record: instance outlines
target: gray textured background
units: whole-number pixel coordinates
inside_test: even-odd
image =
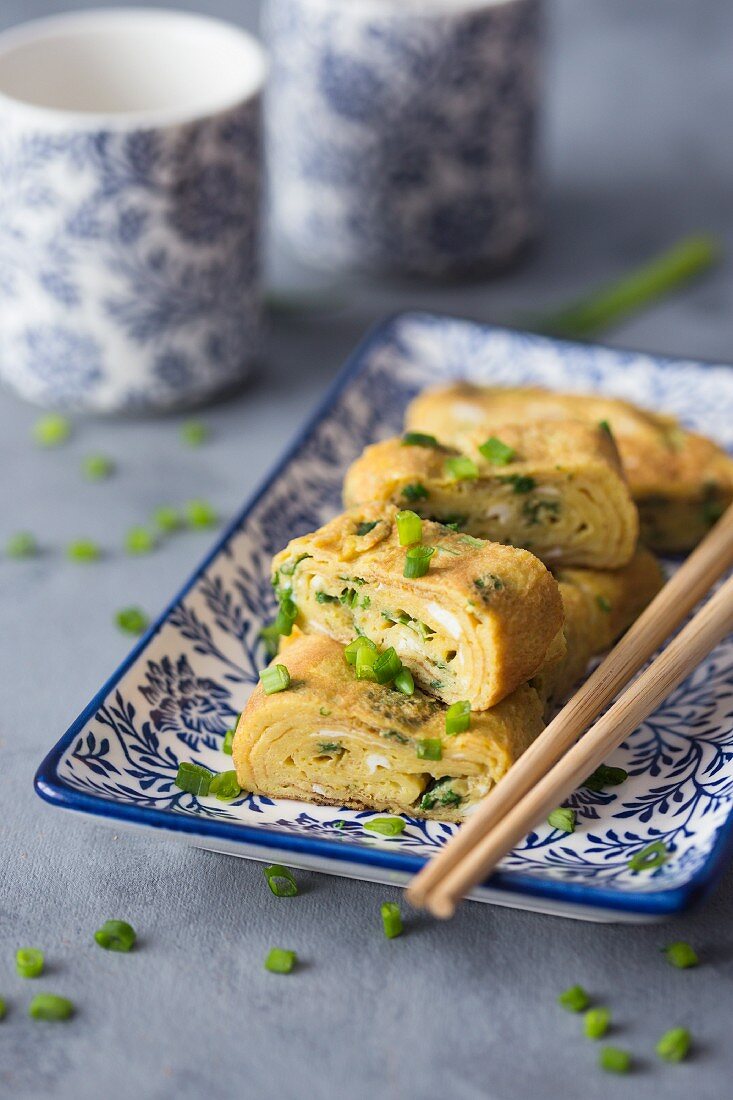
[[[406,286],[353,286],[340,313],[277,324],[260,379],[236,399],[206,414],[215,438],[197,453],[180,447],[176,422],[80,424],[73,442],[61,451],[39,454],[28,442],[35,411],[0,394],[0,537],[25,526],[39,533],[47,551],[34,563],[0,562],[2,709],[0,717],[0,990],[11,1010],[0,1028],[0,1096],[112,1100],[179,1097],[390,1098],[658,1097],[715,1098],[730,1094],[733,876],[694,914],[668,927],[595,926],[471,904],[448,927],[415,917],[404,938],[388,943],[379,930],[378,904],[396,891],[302,872],[302,895],[288,902],[268,894],[260,866],[102,827],[43,807],[31,790],[32,773],[43,754],[125,654],[128,645],[109,622],[117,606],[136,601],[155,613],[199,560],[211,538],[183,535],[147,559],[130,560],[113,551],[105,563],[85,569],[66,564],[58,547],[82,532],[118,547],[123,532],[159,502],[205,494],[230,514],[258,482],[368,324],[384,312],[416,304],[495,321],[556,301],[597,279],[618,271],[692,228],[712,229],[732,244],[733,6],[723,0],[557,0],[550,5],[546,107],[547,223],[542,245],[520,270],[499,282],[441,290]],[[730,262],[701,285],[613,334],[621,345],[728,360],[733,359]],[[628,1080],[606,1078],[595,1068],[596,1048],[579,1037],[579,1021],[554,1006],[555,993],[578,980],[615,1013],[614,1041],[638,1054],[638,1071]],[[32,986],[14,977],[13,952],[21,944],[42,946],[50,963],[43,987],[69,995],[79,1008],[69,1025],[34,1025],[24,1017]],[[127,957],[100,952],[90,941],[91,932],[109,916],[129,918],[141,935],[140,949]],[[651,1052],[659,1033],[677,1023],[690,1026],[697,1038],[695,1058],[680,1066],[659,1065]],[[88,486],[78,475],[79,457],[98,448],[118,458],[120,473],[112,483]],[[677,972],[660,960],[657,947],[673,938],[690,938],[706,960],[697,971]],[[262,957],[273,944],[296,948],[305,965],[288,979],[264,973]],[[2,0],[0,26],[68,7],[53,0]],[[257,10],[251,0],[178,1],[255,26]],[[281,259],[278,276],[290,283],[302,278]]]

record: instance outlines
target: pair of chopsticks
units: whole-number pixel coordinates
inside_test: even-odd
[[[426,908],[439,918],[449,918],[468,891],[484,879],[526,834],[567,798],[641,722],[690,674],[707,655],[733,628],[733,576],[726,582],[600,719],[593,723],[733,563],[733,504],[605,659],[444,848],[410,883],[406,896],[413,905]]]

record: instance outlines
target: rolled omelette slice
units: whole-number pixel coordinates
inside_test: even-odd
[[[683,552],[694,547],[733,499],[733,461],[720,446],[703,436],[683,429],[675,417],[650,412],[623,400],[599,395],[557,393],[536,387],[500,388],[462,382],[426,390],[410,403],[405,422],[409,430],[433,434],[444,443],[463,449],[467,438],[499,429],[503,424],[536,420],[544,423],[571,418],[609,425],[615,438],[631,493],[639,508],[642,541],[659,552]]]
[[[489,792],[543,728],[543,704],[536,690],[524,684],[491,710],[471,714],[470,729],[451,737],[445,733],[445,706],[418,690],[409,697],[388,686],[358,680],[344,658],[343,646],[323,635],[301,635],[285,647],[277,660],[288,668],[292,682],[287,690],[267,696],[258,685],[241,715],[233,741],[233,763],[243,789],[268,796],[456,821]]]
[[[427,574],[410,580],[403,575],[407,549],[400,545],[394,510],[371,505],[347,511],[315,532],[296,539],[273,559],[273,583],[279,595],[291,598],[297,607],[296,625],[306,633],[324,633],[345,645],[359,633],[367,636],[382,650],[392,647],[420,686],[446,703],[468,700],[475,711],[493,706],[534,675],[548,658],[564,652],[562,603],[557,583],[542,563],[528,551],[475,539],[429,521],[423,521],[422,544],[435,549]]]
[[[637,618],[663,586],[664,576],[657,560],[647,549],[640,547],[628,565],[616,571],[601,571],[589,569],[569,569],[556,571],[565,613],[564,631],[566,643],[566,654],[559,660],[547,666],[531,681],[550,708],[562,703],[585,673],[591,659],[609,649]]]
[[[577,565],[598,568],[618,568],[631,561],[638,539],[638,513],[629,491],[612,437],[599,426],[571,420],[504,426],[493,437],[465,432],[461,446],[474,467],[465,472],[473,476],[455,477],[457,450],[430,442],[414,444],[409,435],[380,442],[367,448],[348,470],[344,486],[344,500],[347,507],[371,501],[410,509],[441,522],[457,524],[461,530],[481,538],[527,548],[548,565]],[[484,444],[490,459],[478,449]]]

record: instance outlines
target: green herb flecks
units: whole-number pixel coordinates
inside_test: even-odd
[[[289,672],[286,666],[281,664],[276,664],[265,669],[260,672],[260,680],[264,693],[269,695],[281,692],[287,689],[290,685],[291,681]]]
[[[55,1022],[68,1020],[73,1015],[74,1007],[70,1000],[54,994],[38,994],[31,1000],[28,1011],[29,1016],[33,1019]]]
[[[91,481],[98,481],[105,480],[112,476],[115,470],[115,462],[110,458],[102,454],[93,454],[84,458],[82,464],[82,471],[85,477]]]
[[[435,553],[435,547],[421,545],[417,545],[409,548],[406,552],[403,570],[403,576],[408,579],[417,579],[423,577],[429,572],[430,560]]]
[[[134,929],[128,922],[117,920],[107,920],[103,926],[94,933],[94,940],[103,949],[122,953],[126,953],[132,950],[136,941],[136,933]]]
[[[406,501],[415,502],[422,500],[427,500],[430,494],[423,484],[417,482],[406,484],[402,490],[402,496]]]
[[[600,765],[581,785],[594,792],[599,792],[610,786],[620,785],[628,778],[628,774],[623,768],[611,767],[604,765]]]
[[[608,1031],[610,1025],[611,1015],[609,1010],[603,1006],[589,1009],[585,1012],[583,1024],[584,1035],[588,1038],[594,1040],[598,1040],[604,1037]]]
[[[152,518],[154,525],[163,533],[168,534],[181,529],[184,524],[184,520],[180,510],[178,508],[168,505],[162,505],[155,509]]]
[[[16,965],[16,971],[19,976],[26,979],[33,979],[40,976],[43,972],[44,966],[44,956],[43,952],[36,948],[21,948],[16,951],[15,959]]]
[[[377,525],[379,521],[361,521],[356,528],[356,536],[362,537],[371,532]]]
[[[662,949],[665,956],[670,964],[677,968],[684,969],[694,967],[699,964],[699,959],[697,954],[693,947],[688,943],[684,941],[677,941],[668,945]]]
[[[297,962],[297,956],[295,951],[287,950],[279,948],[272,948],[266,957],[264,965],[267,970],[273,973],[282,974],[290,974]]]
[[[7,557],[18,560],[26,559],[34,557],[38,554],[38,545],[35,537],[31,532],[21,531],[10,536],[7,540],[5,550]]]
[[[230,729],[226,731],[222,744],[221,749],[223,753],[231,756],[233,752],[233,741],[235,733],[235,729]]]
[[[141,635],[147,630],[150,621],[148,616],[140,607],[133,606],[118,610],[115,615],[115,622],[118,628],[125,633],[136,635]]]
[[[143,555],[151,552],[156,548],[157,542],[155,535],[145,527],[137,526],[132,528],[126,533],[124,541],[124,546],[127,553],[133,555]]]
[[[100,546],[94,541],[90,539],[78,539],[73,541],[68,545],[66,553],[69,560],[80,563],[88,563],[98,561],[102,556],[102,552]]]
[[[659,1040],[655,1049],[658,1056],[665,1061],[675,1063],[682,1061],[687,1057],[691,1044],[691,1036],[688,1030],[678,1026],[666,1032]]]
[[[469,700],[461,700],[450,705],[445,712],[445,728],[446,734],[452,736],[466,731],[470,728],[471,716],[471,705]]]
[[[572,809],[564,807],[559,807],[550,813],[547,820],[552,829],[556,829],[569,834],[574,832],[576,827],[576,811]]]
[[[636,873],[653,870],[663,865],[669,857],[669,853],[665,844],[661,841],[657,841],[647,846],[643,849],[633,855],[628,864],[630,870]]]
[[[403,924],[399,907],[396,903],[386,902],[381,905],[380,910],[384,932],[385,936],[389,939],[395,938],[401,934],[403,930]]]
[[[589,998],[587,992],[579,985],[573,985],[557,996],[557,1003],[568,1011],[577,1013],[585,1011],[589,1005]]]
[[[598,607],[605,613],[610,613],[612,609],[612,604],[605,596],[598,594],[596,597],[596,602]]]
[[[194,795],[204,797],[208,795],[214,773],[200,765],[183,761],[179,766],[174,785],[181,790]]]
[[[515,457],[516,453],[515,449],[509,446],[493,435],[484,443],[478,447],[479,451],[486,460],[493,465],[504,466],[509,464]]]
[[[437,449],[442,448],[436,437],[430,434],[417,432],[406,432],[402,437],[401,446],[419,446]]]
[[[432,782],[425,791],[420,800],[419,805],[422,810],[433,810],[436,806],[445,807],[451,807],[458,806],[462,800],[462,796],[455,791],[451,785],[455,780],[451,777],[443,777]]]
[[[398,731],[392,729],[381,731],[381,737],[385,739],[392,740],[404,745],[409,743],[409,738]]]
[[[272,865],[264,868],[264,872],[268,886],[273,894],[278,897],[292,897],[298,895],[298,889],[296,881],[291,871],[282,865]]]
[[[206,529],[214,527],[219,523],[219,518],[215,510],[211,504],[203,499],[195,499],[187,502],[184,506],[184,511],[188,525],[195,529]]]
[[[503,484],[512,484],[514,493],[519,494],[525,494],[530,492],[536,488],[536,482],[534,478],[530,476],[516,474],[512,475],[500,476],[498,480]]]
[[[444,472],[446,477],[454,481],[473,480],[477,478],[479,472],[476,463],[468,456],[459,455],[446,458],[444,464]]]
[[[403,818],[395,817],[378,817],[365,822],[363,827],[367,830],[388,837],[395,837],[401,835],[405,828],[406,824]]]
[[[200,446],[210,438],[210,428],[202,422],[197,420],[189,420],[181,425],[180,430],[180,437],[182,442],[191,447],[196,447]]]
[[[44,448],[52,448],[64,444],[71,436],[71,422],[64,416],[52,413],[41,417],[34,423],[32,431],[34,442]]]
[[[209,794],[215,797],[220,801],[225,802],[231,802],[237,799],[242,794],[235,770],[226,770],[215,775],[210,784]]]
[[[424,759],[432,761],[440,761],[442,758],[442,742],[437,738],[416,739],[416,754],[419,759]]]
[[[529,526],[539,525],[549,518],[559,516],[561,509],[561,502],[556,500],[535,499],[525,501],[522,508],[522,515]]]
[[[605,1071],[620,1074],[624,1074],[630,1071],[631,1065],[631,1057],[628,1052],[619,1048],[611,1047],[605,1047],[600,1051],[599,1058],[599,1067]]]

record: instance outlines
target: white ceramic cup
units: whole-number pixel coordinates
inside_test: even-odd
[[[23,396],[46,405],[101,412],[162,409],[194,404],[236,384],[246,375],[256,350],[260,317],[261,92],[266,72],[265,55],[255,39],[237,28],[209,18],[160,10],[125,8],[74,13],[33,22],[0,35],[0,377]]]

